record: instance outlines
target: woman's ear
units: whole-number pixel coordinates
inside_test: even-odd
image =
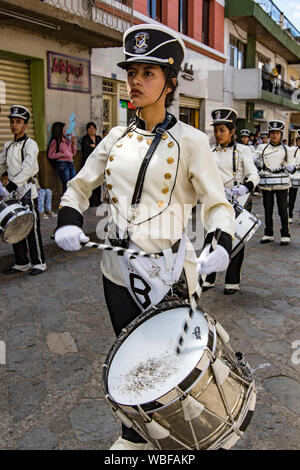
[[[175,90],[178,80],[177,82],[177,78],[173,77],[172,76],[171,81],[173,85],[172,88],[169,86],[168,85],[166,89],[167,93],[173,92]]]

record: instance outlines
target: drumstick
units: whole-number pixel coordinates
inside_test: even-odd
[[[183,331],[179,339],[176,350],[176,353],[179,354],[181,353],[184,341],[190,327],[191,322],[194,314],[194,310],[190,307],[188,316],[183,326]],[[221,230],[220,228],[216,228],[213,237],[209,251],[209,253],[210,253],[215,250],[216,247],[220,236],[221,234]],[[202,288],[202,285],[206,277],[206,276],[202,277],[201,278],[200,287]],[[198,294],[198,298],[200,297]],[[202,293],[202,289],[201,290]]]
[[[130,254],[132,256],[139,256],[158,259],[161,255],[159,254],[155,254],[147,253],[143,251],[135,251],[131,249],[127,249],[117,246],[113,246],[105,244],[100,244],[93,242],[88,242],[86,243],[81,243],[81,245],[91,248],[96,248],[100,250],[106,251],[110,251],[115,252],[118,256],[122,256],[126,253]]]

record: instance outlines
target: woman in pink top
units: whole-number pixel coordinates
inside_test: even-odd
[[[73,162],[73,156],[77,153],[77,148],[76,137],[72,135],[70,139],[66,136],[66,127],[64,123],[60,122],[55,122],[52,127],[52,133],[50,141],[48,148],[48,157],[54,160],[56,164],[55,167],[58,174],[62,183],[63,189],[63,194],[66,190],[68,181],[72,179],[76,174]]]

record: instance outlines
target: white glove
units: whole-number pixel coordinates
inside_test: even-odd
[[[67,251],[78,251],[81,247],[81,242],[86,244],[89,240],[89,237],[86,236],[80,227],[72,225],[67,225],[59,228],[55,233],[55,241],[59,247]]]
[[[227,252],[221,245],[217,245],[214,251],[209,254],[210,245],[205,247],[200,256],[197,260],[197,270],[198,274],[204,274],[208,275],[214,272],[224,271],[227,269],[230,260]]]
[[[248,193],[249,191],[249,190],[245,185],[239,184],[241,185],[234,186],[231,191],[235,197],[240,196],[242,196]]]
[[[295,167],[293,164],[287,164],[286,166],[286,170],[291,173],[292,172],[294,171]]]

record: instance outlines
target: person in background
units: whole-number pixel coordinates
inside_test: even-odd
[[[288,202],[289,200],[289,223],[293,223],[293,213],[297,196],[298,189],[299,188],[295,186],[291,186],[289,189]],[[300,130],[296,139],[296,146],[291,148],[292,153],[294,157],[296,168],[296,172],[299,172],[300,172]]]
[[[267,59],[262,68],[262,83],[263,81],[262,89],[268,91],[272,93],[273,89],[272,79],[274,78],[273,76],[271,64],[271,58],[267,58]]]
[[[96,134],[97,129],[94,122],[89,122],[86,127],[87,134],[83,137],[81,143],[83,160],[82,165],[83,166],[85,165],[86,161],[89,156],[101,141],[102,140],[101,136]],[[90,207],[96,207],[100,205],[101,201],[101,185],[93,190],[92,195],[89,201],[90,203]]]
[[[40,216],[40,218],[46,219],[50,218],[57,217],[57,214],[53,211],[52,210],[52,193],[51,189],[47,188],[41,188],[39,181],[37,177],[34,178],[38,194],[38,208]]]
[[[26,135],[29,120],[31,115],[29,110],[25,107],[21,105],[13,105],[10,109],[10,113],[8,117],[10,121],[10,128],[13,135],[13,139],[5,143],[4,147],[0,155],[0,174],[2,183],[9,193],[14,192],[21,205],[28,206],[34,215],[34,223],[31,231],[26,238],[17,243],[13,244],[13,248],[15,257],[15,264],[3,270],[3,273],[7,275],[24,272],[28,272],[32,275],[37,275],[46,271],[47,267],[45,261],[40,224],[39,214],[37,206],[37,191],[34,180],[34,176],[38,173],[39,168],[38,163],[38,153],[39,151],[37,143]]]
[[[278,120],[273,120],[268,122],[269,135],[270,141],[266,145],[261,145],[257,153],[256,160],[257,166],[261,167],[263,172],[278,173],[285,171],[293,174],[296,170],[294,156],[290,148],[285,146],[282,142],[282,138],[285,126],[283,121]],[[261,244],[270,243],[274,241],[273,224],[273,217],[274,201],[276,197],[278,212],[281,223],[281,238],[280,245],[282,246],[290,244],[290,238],[288,214],[288,190],[291,185],[290,182],[288,187],[284,184],[279,183],[269,187],[261,186],[263,199],[263,203],[265,215],[265,224],[264,235],[260,241]]]
[[[73,158],[77,151],[77,141],[76,137],[72,135],[70,139],[66,134],[66,128],[65,123],[59,122],[55,122],[52,127],[52,133],[49,144],[47,154],[48,152],[48,158],[56,160],[56,170],[60,178],[63,188],[63,194],[66,190],[68,181],[72,179],[76,174],[75,168],[74,167]]]

